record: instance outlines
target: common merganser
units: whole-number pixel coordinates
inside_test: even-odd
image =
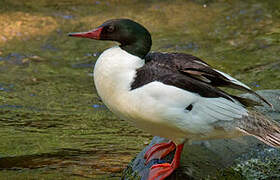
[[[149,176],[149,180],[162,180],[169,176],[179,165],[181,153],[183,149],[184,143],[194,140],[204,140],[220,138],[232,138],[240,136],[249,135],[253,136],[267,144],[274,147],[280,147],[280,127],[278,123],[267,119],[266,117],[250,108],[248,108],[259,104],[252,100],[232,95],[218,88],[219,87],[227,87],[246,91],[255,95],[267,104],[272,105],[244,84],[225,73],[212,68],[209,64],[194,56],[188,54],[178,53],[167,53],[155,52],[149,53],[152,43],[151,36],[147,29],[141,25],[129,19],[113,19],[106,22],[97,28],[88,32],[74,33],[70,33],[69,36],[95,39],[117,41],[120,45],[106,50],[100,55],[96,62],[94,69],[94,82],[98,93],[105,105],[114,113],[120,117],[131,122],[137,127],[142,129],[154,135],[168,138],[170,142],[157,144],[147,151],[145,155],[146,163],[155,158],[161,159],[175,149],[176,149],[174,157],[171,163],[166,163],[153,165],[150,169]]]

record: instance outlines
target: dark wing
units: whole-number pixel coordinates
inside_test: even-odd
[[[235,89],[248,92],[249,93],[253,94],[259,98],[267,104],[272,107],[272,104],[270,103],[243,83],[224,73],[214,69],[209,65],[198,58],[194,56],[186,54],[180,53],[172,53],[170,57],[175,60],[174,61],[175,65],[176,64],[179,71],[199,80],[216,87],[226,87]]]
[[[259,105],[258,103],[249,99],[230,95],[223,91],[217,88],[220,87],[227,87],[246,91],[255,95],[261,99],[266,103],[270,105],[266,100],[257,94],[253,91],[247,86],[235,79],[226,74],[216,70],[212,69],[211,66],[206,63],[200,59],[194,56],[186,54],[180,53],[149,53],[145,59],[146,63],[144,66],[137,70],[137,74],[135,80],[131,86],[131,90],[141,86],[153,81],[159,81],[166,84],[175,86],[179,88],[187,90],[198,94],[204,97],[223,97],[227,99],[231,99],[232,98],[236,99],[241,103],[246,106],[252,106]]]

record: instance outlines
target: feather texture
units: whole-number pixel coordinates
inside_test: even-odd
[[[237,122],[237,129],[246,134],[249,135],[253,136],[260,140],[266,144],[275,147],[280,147],[280,128],[279,123],[276,122],[270,119],[269,119],[260,113],[255,111],[250,111],[248,116],[245,116]]]
[[[236,89],[248,92],[255,95],[267,104],[273,106],[262,97],[256,93],[247,86],[241,82],[235,79],[227,74],[214,69],[209,65],[200,59],[194,56],[186,54],[180,53],[157,53],[149,53],[145,58],[145,65],[138,69],[134,81],[131,85],[132,90],[140,87],[146,84],[154,81],[158,81],[168,85],[171,85],[191,92],[196,93],[203,97],[208,97],[215,98],[222,97],[229,100],[235,99],[245,106],[250,107],[250,106],[259,105],[259,103],[245,98],[240,98],[236,96],[231,95],[225,92],[217,87],[224,87]]]

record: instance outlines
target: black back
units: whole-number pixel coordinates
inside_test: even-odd
[[[229,100],[235,99],[241,103],[246,106],[252,106],[259,104],[251,100],[231,95],[218,88],[222,86],[225,87],[233,88],[247,91],[256,95],[259,97],[255,92],[237,84],[231,81],[221,74],[213,69],[206,63],[200,59],[194,56],[188,54],[178,53],[161,53],[155,52],[153,53],[149,53],[145,58],[145,65],[138,69],[134,81],[131,85],[131,90],[133,90],[151,82],[156,81],[162,82],[162,83],[180,88],[197,94],[203,97],[214,98],[222,97]],[[262,100],[264,99],[260,97]]]

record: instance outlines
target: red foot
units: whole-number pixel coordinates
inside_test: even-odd
[[[146,159],[145,164],[148,164],[149,161],[153,159],[161,159],[167,155],[171,152],[176,148],[176,145],[171,141],[170,141],[166,143],[162,143],[156,144],[153,146],[145,153],[144,158]]]
[[[184,144],[179,144],[181,145],[178,145],[172,162],[171,164],[167,163],[153,165],[150,169],[149,176],[148,180],[163,180],[170,175],[171,175],[174,170],[179,167],[180,160],[180,156],[183,149]]]
[[[152,166],[149,173],[149,179],[147,180],[163,180],[167,177],[172,174],[172,173],[175,169],[173,168],[171,164],[167,163],[162,163],[164,164],[157,164]]]

